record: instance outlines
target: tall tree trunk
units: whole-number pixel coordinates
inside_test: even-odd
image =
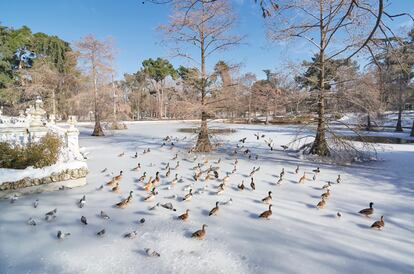
[[[402,123],[402,115],[403,107],[402,90],[402,81],[401,77],[398,82],[399,84],[399,88],[398,105],[398,115],[396,127],[395,131],[398,132],[403,132]]]
[[[413,119],[413,123],[410,136],[414,137],[414,121]]]
[[[326,132],[325,109],[325,100],[324,96],[325,90],[325,53],[324,53],[326,38],[326,34],[324,22],[323,7],[323,0],[320,0],[320,45],[319,62],[320,70],[319,79],[318,110],[318,120],[317,129],[315,139],[310,150],[310,154],[316,154],[320,156],[329,156],[330,154],[326,138]]]
[[[98,98],[97,79],[96,70],[94,57],[92,57],[92,70],[94,82],[94,109],[95,123],[94,130],[92,134],[92,136],[104,136],[100,121],[100,111],[98,107]]]
[[[371,131],[372,126],[371,123],[371,118],[369,110],[367,113],[367,122],[366,129],[367,131]]]
[[[205,42],[204,34],[203,25],[200,31],[201,49],[201,75],[202,79],[201,90],[201,122],[200,131],[198,135],[198,139],[195,147],[195,151],[200,152],[208,152],[212,150],[212,146],[209,137],[207,119],[208,119],[208,115],[205,108],[206,108],[205,100],[206,92],[207,79],[206,79],[205,56],[205,46],[204,42]],[[203,17],[204,15],[204,3],[202,3],[203,7]]]
[[[248,105],[248,124],[250,124],[252,119],[250,118],[252,117],[251,112],[251,105],[252,93],[250,90],[249,94]]]

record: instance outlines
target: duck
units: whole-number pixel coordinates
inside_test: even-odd
[[[119,182],[116,182],[116,185],[112,188],[112,192],[119,193],[120,191]]]
[[[27,222],[28,225],[36,226],[37,225],[36,221],[32,218],[29,218]]]
[[[328,188],[326,192],[321,195],[321,198],[324,199],[328,199],[330,195],[330,189]]]
[[[317,180],[316,179],[316,174],[314,174],[312,178],[313,181]]]
[[[125,153],[123,152],[119,154],[118,157],[121,157],[125,155]]]
[[[343,215],[339,212],[337,212],[336,216],[338,217],[336,218],[341,218],[342,216]]]
[[[228,174],[222,179],[224,180],[222,180],[225,185],[229,180],[229,178],[230,178]]]
[[[71,235],[71,233],[65,233],[60,230],[57,232],[57,238],[60,240],[62,240],[66,238],[66,237]]]
[[[136,167],[132,168],[131,171],[136,171],[140,169],[141,167],[140,163],[138,163]]]
[[[105,168],[102,170],[101,169],[101,173],[104,173],[109,169]]]
[[[283,179],[283,177],[280,177],[276,183],[276,185],[280,185],[282,183]]]
[[[134,231],[124,234],[124,238],[126,238],[133,239],[137,237],[138,233],[135,229]]]
[[[138,153],[136,151],[133,157],[134,158],[138,158]]]
[[[177,219],[184,221],[186,221],[188,219],[189,215],[189,209],[186,209],[185,213],[182,214],[177,217]]]
[[[178,158],[178,154],[176,153],[174,157],[173,156],[172,160],[176,160]]]
[[[252,190],[255,190],[255,185],[253,177],[252,176],[250,185]]]
[[[205,182],[208,182],[211,176],[210,173],[207,173],[207,174],[204,179]]]
[[[299,166],[298,164],[295,170],[295,173],[298,174],[299,170]]]
[[[122,208],[126,208],[127,205],[131,202],[132,198],[133,191],[130,191],[130,193],[128,197],[120,202],[116,204],[116,207],[124,209]]]
[[[174,169],[178,169],[178,168],[180,165],[180,161],[178,161],[177,160],[176,165]]]
[[[271,204],[272,200],[272,195],[271,197],[272,191],[269,191],[268,193],[268,197],[267,195],[266,197],[262,199],[262,202],[266,204]]]
[[[214,170],[213,172],[214,174],[214,176],[217,180],[219,177],[218,171]]]
[[[269,206],[269,209],[263,212],[259,215],[259,218],[262,218],[269,219],[269,218],[272,214],[272,209],[271,211],[272,205],[271,203]]]
[[[326,201],[323,197],[320,202],[319,200],[319,202],[316,206],[317,209],[323,209],[324,208],[326,204]]]
[[[241,184],[237,186],[239,188],[237,189],[244,190],[245,189],[244,182],[244,180],[242,180]]]
[[[112,188],[113,187],[116,185],[117,181],[113,179],[112,179],[107,183],[106,184],[107,186]]]
[[[205,224],[204,225],[203,223],[202,228],[203,229],[195,231],[192,235],[192,238],[195,238],[200,240],[204,239],[204,238],[206,234],[206,232],[205,227],[209,227]]]
[[[329,180],[328,183],[323,186],[322,189],[329,189],[331,186],[332,184]]]
[[[192,189],[190,189],[188,194],[187,194],[183,197],[183,201],[190,201],[192,198],[193,194],[192,193]]]
[[[122,179],[123,171],[121,170],[119,174],[120,175],[115,176],[113,179],[116,181],[118,181]]]
[[[370,202],[369,207],[370,208],[361,209],[363,210],[359,211],[359,213],[366,216],[367,217],[368,217],[374,213],[374,209],[373,207],[374,203],[372,202]]]
[[[36,208],[38,207],[39,203],[39,199],[36,199],[34,203],[33,202],[33,207]]]
[[[160,257],[160,254],[159,253],[155,251],[150,248],[146,248],[144,249],[146,253],[149,257]]]
[[[106,231],[107,230],[103,229],[95,234],[98,235],[96,236],[103,237],[105,235]]]
[[[171,172],[171,170],[169,167],[166,173],[165,177],[169,177]]]
[[[217,215],[217,214],[219,210],[219,203],[217,200],[215,207],[210,210],[209,215],[209,216],[216,215]]]
[[[224,193],[225,189],[224,190],[224,185],[220,184],[222,185],[219,185],[217,193],[217,195],[222,195]]]
[[[312,171],[315,173],[320,173],[320,168],[318,167]]]
[[[385,216],[381,216],[380,220],[379,221],[375,221],[371,226],[371,228],[377,229],[380,230],[385,226],[384,217]]]
[[[305,183],[306,179],[306,175],[305,171],[303,175],[299,180],[299,184],[301,184]]]
[[[342,180],[341,181],[341,176],[339,173],[336,181],[338,185],[339,184],[340,184]]]
[[[150,177],[148,183],[147,182],[144,186],[144,188],[148,193],[150,190],[153,186],[153,182],[152,177]]]

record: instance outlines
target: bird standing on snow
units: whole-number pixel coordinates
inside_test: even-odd
[[[269,191],[268,193],[268,197],[267,195],[266,197],[262,199],[262,202],[266,204],[271,204],[272,202],[272,195],[271,197],[272,191]]]
[[[33,202],[33,207],[36,208],[38,207],[39,203],[39,199],[36,199],[34,203]]]
[[[36,226],[37,225],[36,221],[32,218],[30,218],[27,222],[28,225]]]
[[[192,189],[190,189],[188,194],[185,195],[183,199],[183,201],[190,201],[192,198],[193,194],[192,193]]]
[[[341,181],[341,177],[340,174],[339,174],[336,181],[339,185],[340,184],[342,180]]]
[[[101,211],[100,214],[101,217],[106,220],[109,220],[110,218],[108,215],[108,214],[103,211]]]
[[[137,237],[138,233],[136,230],[133,231],[125,234],[124,237],[125,238],[133,239]]]
[[[259,215],[259,218],[262,218],[269,219],[272,214],[272,209],[271,211],[272,206],[270,203],[269,208],[269,209],[263,212]]]
[[[82,224],[87,225],[87,223],[88,225],[87,220],[85,216],[82,216],[81,219],[80,218]]]
[[[374,228],[380,230],[385,226],[384,217],[385,216],[381,216],[381,219],[378,221],[374,222],[371,226],[371,228]]]
[[[80,200],[79,203],[79,207],[82,208],[85,206],[86,202],[86,197],[84,194],[83,196]]]
[[[217,214],[219,210],[219,203],[217,200],[216,205],[213,209],[210,210],[209,215],[209,216],[216,215],[217,215]]]
[[[374,209],[373,207],[374,203],[372,202],[370,202],[369,207],[370,208],[366,208],[358,212],[361,214],[366,216],[367,217],[368,217],[374,213]]]
[[[252,190],[255,190],[255,185],[254,180],[255,179],[251,178],[251,182],[250,185]]]
[[[149,248],[145,248],[145,251],[148,256],[153,257],[160,257],[160,254],[157,252]]]
[[[201,230],[198,230],[192,234],[192,238],[195,238],[200,240],[204,239],[204,238],[206,234],[206,232],[205,227],[209,227],[205,224],[203,224]]]
[[[189,209],[187,209],[186,212],[178,216],[177,218],[180,220],[186,221],[188,219],[189,215]]]
[[[57,238],[61,240],[65,239],[67,236],[71,235],[71,233],[65,233],[59,230],[57,233]]]
[[[51,211],[46,213],[45,215],[45,219],[46,221],[50,221],[56,218],[57,208],[55,208],[55,209]]]
[[[106,231],[105,229],[100,230],[102,231],[97,232],[97,236],[101,236],[99,237],[105,236],[103,235],[107,232]]]

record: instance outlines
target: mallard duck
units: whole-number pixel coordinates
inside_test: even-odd
[[[193,194],[192,193],[192,189],[190,189],[188,194],[185,195],[183,199],[183,201],[190,201],[192,198]]]
[[[131,202],[132,198],[133,191],[130,191],[130,193],[128,197],[120,202],[116,204],[116,207],[121,208],[126,208],[127,205]]]
[[[361,214],[366,216],[367,217],[368,217],[374,213],[374,209],[373,207],[374,203],[372,202],[370,202],[369,207],[370,208],[366,208],[358,212]]]
[[[118,181],[122,179],[123,171],[121,170],[119,174],[120,175],[115,176],[113,179],[116,181]]]
[[[189,215],[189,209],[187,209],[185,213],[182,214],[177,217],[179,220],[183,220],[184,221],[188,219]]]
[[[272,209],[271,211],[272,206],[270,203],[269,208],[269,209],[263,212],[259,215],[259,218],[262,218],[269,219],[269,218],[272,214]]]
[[[323,209],[324,208],[326,204],[326,201],[323,197],[320,202],[319,200],[319,202],[316,207],[319,209]]]
[[[209,216],[213,215],[217,215],[217,214],[219,210],[219,203],[217,200],[216,205],[216,206],[210,210],[209,215]]]
[[[305,183],[306,179],[306,175],[305,171],[303,175],[299,180],[299,184],[301,184]]]
[[[268,193],[268,197],[267,195],[266,197],[262,199],[262,202],[267,204],[271,204],[272,200],[272,195],[271,197],[272,192],[270,190]]]
[[[244,183],[243,179],[240,185],[238,185],[238,189],[243,190],[245,189]]]
[[[384,217],[385,216],[381,216],[381,219],[379,221],[375,221],[371,226],[371,228],[374,228],[380,230],[385,226]]]
[[[250,185],[252,190],[255,190],[255,185],[254,180],[255,179],[251,178],[251,182]]]
[[[206,232],[205,227],[209,227],[205,224],[203,224],[201,230],[198,230],[192,234],[192,238],[195,238],[201,240],[205,237]]]
[[[327,189],[327,191],[321,195],[321,198],[324,199],[328,199],[330,195],[330,189]]]

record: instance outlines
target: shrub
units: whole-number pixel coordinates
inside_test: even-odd
[[[48,134],[43,137],[36,143],[31,143],[25,147],[18,146],[13,148],[9,143],[3,142],[0,143],[0,167],[3,168],[24,169],[29,166],[32,166],[36,168],[40,168],[51,165],[55,164],[58,158],[61,145],[61,143],[58,137],[52,134]]]

